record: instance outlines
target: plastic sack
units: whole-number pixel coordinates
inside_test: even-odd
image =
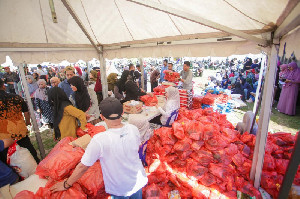
[[[140,97],[140,100],[143,101],[146,106],[156,106],[158,104],[158,100],[156,96],[155,95],[149,96],[151,95],[144,95]]]
[[[99,190],[103,189],[104,192],[104,184],[102,172],[101,168],[100,163],[98,160],[94,165],[90,167],[78,181],[77,181],[81,186],[86,194],[90,196],[96,196]]]
[[[53,199],[60,199],[64,198],[77,199],[87,198],[87,196],[83,191],[79,184],[78,183],[74,183],[70,188],[64,191],[54,192],[54,193],[50,191],[50,188],[56,183],[58,182],[54,181],[49,181],[46,187],[42,187],[36,192],[35,196],[36,198]]]
[[[35,198],[37,199],[37,196],[36,198],[34,193],[30,191],[25,190],[20,192],[13,198],[16,199],[35,199]]]
[[[56,145],[51,151],[46,158],[42,160],[39,164],[36,169],[36,174],[43,178],[47,178],[49,177],[55,180],[60,180],[70,175],[72,169],[73,170],[74,169],[81,159],[81,158],[84,153],[83,149],[79,147],[77,147],[73,148],[69,143],[76,139],[69,137],[67,137],[63,139],[58,143]]]
[[[161,141],[163,145],[168,144],[173,145],[177,142],[177,138],[174,135],[174,133],[172,129],[173,128],[163,127],[159,129],[154,131],[154,134],[159,136]]]
[[[14,144],[9,147],[7,154],[7,162],[11,167],[15,169],[15,170],[22,178],[26,178],[35,173],[35,172],[37,165],[36,161],[35,160],[31,154],[28,149],[21,147],[15,142]]]
[[[215,179],[214,175],[213,175],[210,173],[206,173],[199,181],[205,186],[210,186],[216,183],[216,179]]]

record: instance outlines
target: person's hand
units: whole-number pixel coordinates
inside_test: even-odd
[[[150,93],[147,94],[152,97],[153,97],[154,94],[150,92]]]
[[[180,79],[181,82],[184,82],[184,79]]]
[[[291,80],[286,79],[285,83],[287,83],[291,82]]]
[[[155,106],[158,110],[159,107],[157,103]]]
[[[112,91],[108,91],[108,95],[110,96],[114,93]]]
[[[86,118],[88,121],[91,117],[92,116],[86,113]]]
[[[141,89],[141,92],[145,92],[141,87],[140,91]]]
[[[59,182],[52,186],[50,189],[51,192],[55,192],[67,190],[64,188],[64,181],[60,181],[62,182]]]

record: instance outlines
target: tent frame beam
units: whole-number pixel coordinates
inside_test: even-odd
[[[277,28],[274,34],[274,38],[279,38],[283,36],[288,33],[294,29],[298,26],[300,25],[300,3],[298,3],[290,13],[283,21],[281,25]]]
[[[103,44],[104,48],[111,47],[117,47],[130,45],[139,44],[144,44],[160,42],[166,42],[181,41],[197,39],[210,39],[215,38],[216,40],[219,38],[234,36],[232,34],[224,32],[210,32],[208,33],[200,33],[183,35],[169,36],[157,38],[147,39],[141,40],[127,41],[118,43],[108,44]],[[264,33],[271,32],[275,31],[275,27],[270,27],[265,29],[243,30],[239,30],[247,34],[252,35],[258,35]]]
[[[98,53],[99,55],[102,51],[97,47],[97,45],[92,38],[88,32],[79,18],[72,7],[68,1],[69,0],[61,0],[64,5],[77,24],[89,40],[94,47]]]
[[[258,43],[258,44],[263,46],[267,46],[268,44],[267,40],[261,39],[252,35],[247,34],[241,31],[237,30],[231,28],[212,21],[206,19],[199,16],[196,16],[179,10],[162,4],[157,3],[151,0],[125,0],[131,2],[147,7],[160,11],[164,12],[168,14],[182,18],[208,27],[232,34],[245,39],[248,40]]]

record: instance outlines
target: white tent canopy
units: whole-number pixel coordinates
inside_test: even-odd
[[[31,0],[0,0],[0,7],[0,62],[4,62],[5,56],[9,55],[15,63],[24,61],[28,63],[48,61],[53,62],[59,62],[63,60],[74,62],[79,59],[90,60],[94,57],[99,58],[91,42],[96,46],[103,47],[105,58],[140,57],[181,56],[227,56],[233,54],[259,53],[260,49],[257,41],[267,41],[266,32],[274,31],[297,5],[299,1],[290,0],[241,0],[237,1],[231,0],[192,0],[188,1],[170,0],[153,0],[133,2],[129,0],[74,0],[70,1],[64,0],[53,0],[57,19],[57,23],[53,23],[49,1]],[[154,9],[155,5],[170,10],[170,13]],[[217,38],[225,38],[231,37],[230,41],[217,41]],[[69,12],[64,3],[72,10],[72,16]],[[141,5],[136,3],[145,3],[150,5]]]

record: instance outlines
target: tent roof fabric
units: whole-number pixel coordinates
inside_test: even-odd
[[[148,40],[157,42],[162,38],[174,38],[174,40],[180,40],[183,38],[188,41],[187,35],[193,35],[199,37],[206,35],[206,37],[223,37],[224,35],[221,31],[169,14],[125,0],[70,0],[68,1],[93,41],[98,45],[103,45],[104,47],[119,46],[128,43],[144,43]],[[33,0],[0,0],[0,51],[2,51],[0,61],[2,61],[4,52],[11,54],[6,48],[13,48],[14,43],[26,44],[30,47],[38,43],[43,52],[48,53],[48,55],[40,58],[48,58],[42,61],[50,61],[51,53],[46,49],[49,44],[54,45],[90,45],[90,42],[63,4],[61,0],[53,0],[58,23],[53,22],[50,8],[49,1]],[[233,0],[192,0],[188,1],[176,0],[152,0],[155,2],[193,15],[198,16],[231,28],[248,32],[255,31],[261,36],[263,32],[272,30],[276,27],[276,23],[284,11],[290,1],[286,0],[241,0],[237,1]],[[118,56],[132,56],[153,54],[161,56],[158,52],[171,47],[145,47],[144,52],[152,49],[152,53],[142,53],[134,54],[140,50],[131,48],[131,53],[124,53],[130,49],[119,49],[108,50],[107,54]],[[241,43],[231,42],[220,42],[220,46],[237,44],[237,50]],[[182,49],[180,53],[176,49],[174,54],[183,56],[189,52]],[[195,55],[199,56],[209,54],[203,50],[199,50]],[[200,47],[200,44],[192,45],[190,49]],[[249,49],[250,53],[253,48],[256,53],[257,49],[254,47]],[[24,51],[15,51],[15,55],[18,52],[20,55]],[[230,53],[220,53],[215,56],[218,56]],[[216,48],[217,44],[214,44],[212,48]],[[250,42],[245,42],[248,46]],[[82,59],[81,55],[77,59]],[[253,42],[252,46],[257,45]],[[5,44],[4,48],[1,44]]]

